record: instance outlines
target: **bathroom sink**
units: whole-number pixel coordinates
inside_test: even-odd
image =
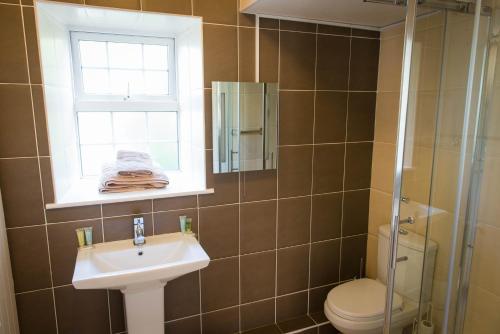
[[[145,245],[135,246],[132,240],[127,240],[97,244],[90,248],[79,249],[73,277],[73,286],[77,289],[120,289],[125,297],[125,306],[127,318],[128,334],[164,334],[164,296],[163,287],[171,280],[183,275],[206,267],[209,263],[210,259],[197,240],[193,235],[180,233],[172,233],[147,237]]]
[[[196,239],[191,235],[179,233],[173,233],[148,237],[146,244],[140,247],[134,246],[132,240],[127,240],[97,244],[92,248],[79,249],[73,279],[73,286],[78,289],[121,289],[128,286],[154,281],[167,282],[180,276],[206,267],[210,259]]]

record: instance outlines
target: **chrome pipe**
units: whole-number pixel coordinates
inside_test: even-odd
[[[411,68],[413,45],[416,24],[417,4],[417,0],[408,0],[407,5],[404,39],[404,47],[400,95],[398,127],[396,146],[396,153],[394,179],[393,189],[392,208],[393,218],[391,222],[390,246],[388,255],[389,263],[387,270],[387,280],[386,299],[383,334],[389,334],[391,326],[393,296],[395,281],[395,276],[397,261],[397,252],[400,217],[400,207],[402,184],[405,142],[406,126],[408,112],[409,90],[410,86]]]

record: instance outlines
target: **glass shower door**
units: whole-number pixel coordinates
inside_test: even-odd
[[[404,330],[415,333],[422,332],[426,326],[434,328],[434,332],[447,331],[449,306],[456,295],[451,283],[457,260],[453,257],[455,246],[461,242],[460,221],[464,214],[464,189],[467,189],[470,164],[466,154],[472,150],[469,135],[475,121],[481,83],[482,54],[478,54],[479,30],[487,28],[487,22],[481,22],[479,15],[427,6],[425,1],[420,4],[412,0],[408,0],[404,40],[404,57],[401,84],[400,111],[394,185],[392,233],[390,242],[391,254],[389,262],[385,333],[399,333]]]

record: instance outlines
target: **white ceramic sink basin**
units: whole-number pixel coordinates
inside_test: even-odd
[[[197,240],[193,235],[177,233],[159,235],[146,238],[146,243],[142,246],[135,246],[132,240],[127,240],[97,244],[91,248],[79,249],[73,277],[73,284],[76,289],[120,289],[125,296],[128,334],[164,334],[164,296],[163,289],[167,282],[185,274],[204,268],[209,264],[210,259]]]
[[[97,244],[93,248],[79,249],[73,279],[73,285],[78,289],[121,289],[132,285],[155,281],[167,282],[187,273],[198,270],[207,266],[210,260],[208,256],[196,239],[190,235],[179,233],[173,233],[148,237],[145,245],[141,247],[134,246],[132,240],[127,240]]]

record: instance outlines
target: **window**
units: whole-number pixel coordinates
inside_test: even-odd
[[[98,175],[103,163],[113,160],[117,150],[126,149],[144,151],[150,153],[153,159],[165,170],[175,170],[179,168],[178,105],[176,95],[175,44],[172,38],[163,38],[80,32],[71,32],[71,40],[74,75],[75,106],[82,177]]]

